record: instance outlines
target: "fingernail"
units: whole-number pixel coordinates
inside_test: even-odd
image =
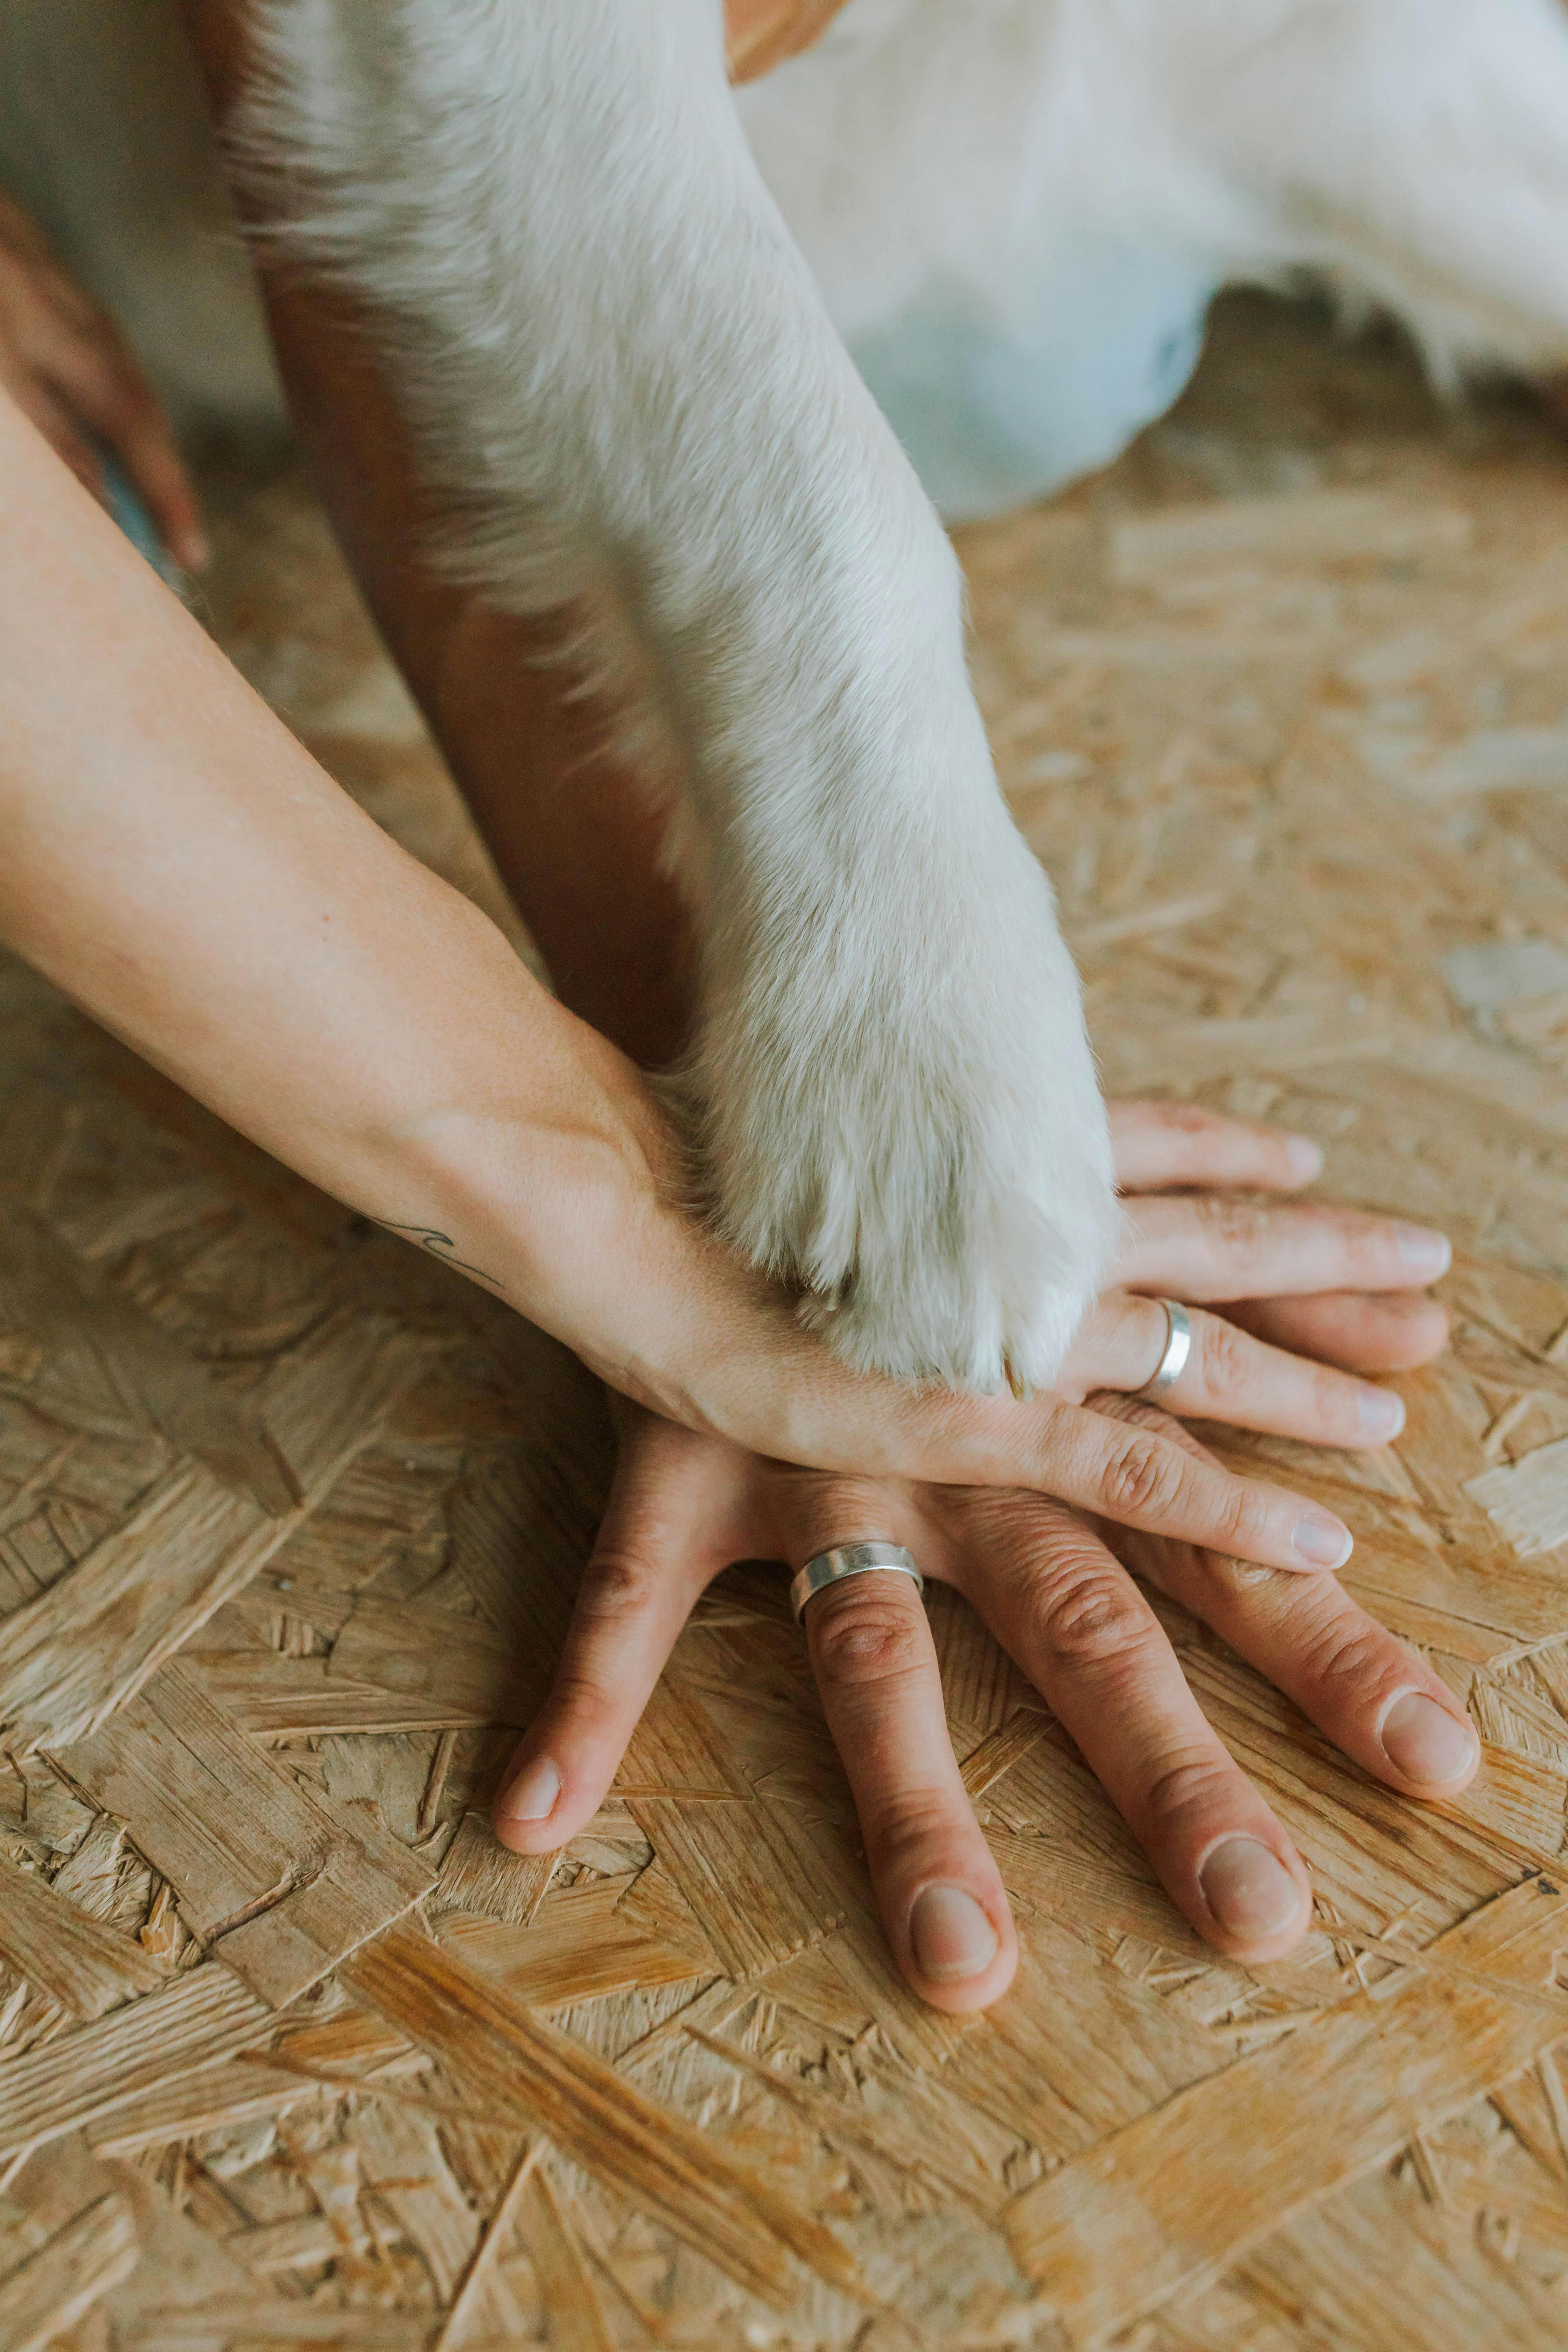
[[[1287,1139],[1287,1150],[1292,1176],[1296,1181],[1303,1183],[1312,1181],[1321,1172],[1324,1163],[1324,1156],[1321,1147],[1310,1139],[1302,1136],[1293,1135]]]
[[[205,534],[199,530],[192,530],[182,534],[175,551],[177,558],[184,569],[194,573],[204,573],[209,567],[212,560],[210,545]]]
[[[1300,1557],[1316,1566],[1337,1570],[1350,1556],[1353,1546],[1350,1533],[1336,1517],[1323,1510],[1310,1508],[1304,1511],[1294,1530],[1293,1546]]]
[[[551,1812],[562,1788],[558,1769],[548,1756],[533,1758],[498,1800],[497,1811],[506,1817],[529,1822],[542,1821]]]
[[[999,1937],[985,1912],[971,1895],[955,1886],[938,1884],[927,1886],[917,1898],[910,1916],[910,1930],[915,1959],[921,1974],[931,1982],[951,1982],[974,1978],[988,1966],[998,1949]]]
[[[1232,1934],[1259,1937],[1279,1932],[1292,1923],[1301,1909],[1301,1892],[1296,1881],[1270,1850],[1255,1839],[1236,1835],[1216,1847],[1202,1868],[1199,1880],[1209,1909],[1219,1925]]]
[[[1414,1320],[1426,1318],[1441,1310],[1422,1291],[1407,1290],[1368,1294],[1363,1294],[1384,1318]]]
[[[1406,1265],[1425,1279],[1435,1279],[1447,1270],[1452,1259],[1452,1247],[1447,1236],[1436,1231],[1401,1223],[1394,1227],[1399,1254]]]
[[[1405,1408],[1400,1397],[1393,1391],[1368,1385],[1357,1391],[1357,1415],[1361,1436],[1370,1444],[1385,1444],[1399,1434],[1405,1423]]]
[[[1384,1751],[1395,1769],[1413,1782],[1437,1785],[1455,1780],[1470,1767],[1478,1756],[1478,1743],[1472,1728],[1436,1701],[1421,1694],[1410,1691],[1397,1699],[1384,1718],[1381,1737]]]

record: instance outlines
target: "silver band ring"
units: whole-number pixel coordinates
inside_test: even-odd
[[[1166,1317],[1166,1338],[1161,1358],[1151,1378],[1133,1394],[1141,1400],[1154,1402],[1166,1394],[1177,1381],[1187,1364],[1192,1344],[1191,1320],[1185,1307],[1179,1301],[1164,1297],[1159,1301]]]
[[[792,1580],[789,1595],[795,1620],[799,1622],[810,1599],[831,1584],[868,1572],[891,1570],[912,1577],[918,1592],[922,1591],[924,1580],[910,1554],[901,1547],[883,1542],[858,1542],[835,1548],[813,1557]]]

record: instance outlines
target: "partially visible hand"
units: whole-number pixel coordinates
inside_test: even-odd
[[[1056,1388],[1074,1402],[1101,1386],[1131,1393],[1144,1384],[1159,1360],[1167,1330],[1160,1298],[1170,1296],[1190,1305],[1193,1346],[1183,1374],[1163,1401],[1171,1411],[1312,1442],[1356,1447],[1389,1443],[1404,1425],[1398,1395],[1354,1374],[1408,1369],[1435,1356],[1447,1338],[1447,1315],[1424,1289],[1447,1269],[1452,1249],[1438,1231],[1321,1203],[1247,1201],[1226,1186],[1277,1192],[1293,1190],[1320,1172],[1322,1156],[1308,1139],[1177,1104],[1123,1102],[1108,1107],[1128,1225],[1114,1282],[1086,1319]]]
[[[112,450],[149,509],[169,551],[184,568],[200,571],[208,559],[198,504],[161,404],[110,316],[66,273],[38,229],[16,205],[0,195],[0,388],[6,392],[95,497],[102,493],[102,469],[93,437]]]
[[[1283,1210],[1238,1201],[1227,1188],[1290,1192],[1321,1173],[1323,1153],[1310,1139],[1267,1126],[1226,1118],[1184,1103],[1131,1100],[1107,1105],[1118,1181],[1129,1202],[1130,1230],[1117,1279],[1132,1292],[1151,1290],[1150,1269],[1159,1255],[1167,1287],[1185,1301],[1225,1301],[1227,1320],[1279,1347],[1362,1373],[1409,1370],[1435,1356],[1447,1339],[1447,1314],[1424,1291],[1452,1262],[1447,1238],[1430,1228],[1321,1204],[1293,1204]],[[1203,1188],[1185,1199],[1165,1197],[1176,1188]]]

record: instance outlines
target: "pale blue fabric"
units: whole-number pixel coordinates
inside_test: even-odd
[[[1109,462],[1142,426],[1165,412],[1184,388],[1198,358],[1206,310],[1217,285],[1210,267],[1191,257],[1101,244],[1061,248],[1045,261],[1036,297],[1027,312],[1005,321],[985,315],[974,298],[933,288],[888,327],[850,342],[851,354],[946,520],[970,520],[1023,504]]]
[[[181,572],[162,543],[150,513],[113,455],[100,445],[100,450],[105,501],[109,513],[132,542],[171,587],[181,588]]]

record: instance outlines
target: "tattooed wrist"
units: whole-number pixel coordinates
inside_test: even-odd
[[[502,1296],[506,1295],[505,1286],[498,1277],[458,1257],[451,1236],[427,1225],[414,1223],[405,1223],[376,1217],[372,1221],[387,1231],[408,1239],[443,1263],[488,1286]]]

